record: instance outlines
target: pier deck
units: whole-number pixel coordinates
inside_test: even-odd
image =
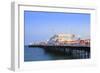
[[[76,50],[83,50],[89,52],[90,52],[90,46],[84,46],[80,45],[82,46],[79,46],[75,45],[77,46],[73,45],[64,46],[54,45],[29,45],[29,47],[37,47],[45,49],[58,50],[62,49],[67,50],[65,49]]]

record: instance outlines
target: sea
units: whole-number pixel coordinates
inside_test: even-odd
[[[24,48],[24,61],[26,62],[39,61],[44,61],[57,60],[69,60],[82,59],[89,59],[90,57],[90,53],[83,50],[79,51],[81,50],[73,50],[71,53],[71,55],[68,50],[66,50],[66,54],[63,52],[58,52],[56,51],[52,52],[54,51],[49,51],[42,48],[33,47],[35,48],[26,46]],[[62,49],[61,47],[60,49]]]

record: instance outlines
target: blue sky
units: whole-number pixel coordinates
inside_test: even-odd
[[[55,34],[64,33],[68,33],[75,34],[81,37],[82,38],[88,37],[89,39],[90,33],[90,14],[86,14],[74,13],[65,13],[49,12],[38,12],[28,11],[24,11],[24,21],[25,29],[24,31],[25,35],[24,33],[25,40],[25,44],[28,44],[32,42],[44,41],[49,39],[49,38]]]

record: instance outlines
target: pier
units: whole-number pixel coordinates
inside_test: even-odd
[[[66,55],[71,55],[69,56],[73,55],[71,56],[78,55],[83,55],[83,53],[87,55],[88,53],[88,56],[87,57],[83,57],[85,58],[90,57],[90,39],[81,39],[77,37],[75,36],[77,35],[71,34],[57,34],[53,35],[48,41],[36,42],[38,43],[34,42],[29,45],[29,47],[33,47],[34,50],[35,47],[44,49],[45,51],[54,53],[55,54],[61,54],[59,53]]]
[[[59,51],[63,51],[65,54],[66,50],[74,51],[72,50],[83,50],[89,53],[90,53],[90,46],[76,46],[78,45],[74,46],[76,45],[70,46],[72,45],[65,46],[53,45],[29,45],[29,47],[33,47],[34,48],[35,47],[42,48],[46,50]]]

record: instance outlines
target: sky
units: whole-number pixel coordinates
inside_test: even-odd
[[[90,14],[76,13],[71,13],[55,12],[44,12],[28,11],[24,11],[24,27],[25,25],[24,32],[24,40],[25,45],[28,45],[29,43],[43,41],[49,40],[49,38],[56,34],[62,33],[66,33],[66,34],[68,33],[77,35],[78,37],[85,38],[89,38],[90,34]]]

